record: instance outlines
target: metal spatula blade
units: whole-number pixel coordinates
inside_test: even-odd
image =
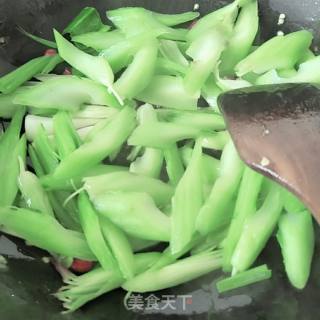
[[[317,87],[307,84],[285,84],[287,85],[264,86],[242,89],[226,93],[219,98],[219,106],[225,118],[227,125],[241,158],[252,168],[280,183],[299,197],[311,211],[320,224],[320,91]]]

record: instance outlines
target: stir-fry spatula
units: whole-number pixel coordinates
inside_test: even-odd
[[[296,85],[290,84],[288,85],[262,86],[237,90],[222,95],[219,99],[219,106],[224,116],[231,135],[241,157],[249,166],[280,183],[298,196],[312,212],[320,224],[320,89],[312,85],[304,84]]]

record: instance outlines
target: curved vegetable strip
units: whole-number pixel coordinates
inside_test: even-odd
[[[55,217],[47,195],[42,186],[38,177],[30,171],[26,171],[24,165],[23,160],[19,158],[20,162],[20,173],[18,177],[18,185],[21,193],[26,203],[29,208],[49,215]]]
[[[320,65],[320,57],[318,56],[313,59],[309,60],[305,62],[300,65],[298,70],[295,75],[288,78],[284,78],[279,75],[276,70],[272,70],[262,75],[256,80],[256,84],[260,85],[267,84],[290,83],[316,83],[316,84],[320,83],[320,77],[317,71]]]
[[[231,139],[230,141],[224,148],[221,160],[220,174],[213,187],[210,195],[201,209],[198,216],[196,223],[197,230],[204,235],[219,229],[225,225],[230,223],[231,217],[231,213],[229,210],[228,205],[232,200],[238,188],[239,183],[242,176],[244,167],[243,163],[240,159]]]
[[[90,7],[84,7],[80,12],[68,25],[64,30],[63,33],[68,33],[72,35],[73,36],[89,32],[97,31],[107,27],[109,26],[105,26],[102,22],[100,16],[96,8]]]
[[[220,230],[216,232],[216,231],[209,234],[200,242],[194,246],[193,247],[191,251],[191,255],[194,255],[209,251],[218,248],[223,248],[223,243],[227,233],[227,228]]]
[[[284,36],[277,36],[264,43],[256,50],[239,63],[235,68],[237,75],[242,76],[250,72],[261,74],[272,69],[291,69],[298,62],[302,55],[310,46],[313,38],[311,32],[304,30],[294,32]]]
[[[110,247],[115,258],[118,263],[120,271],[125,279],[129,279],[133,277],[135,272],[134,263],[134,257],[132,249],[130,243],[128,239],[122,230],[112,223],[108,218],[102,217],[100,220],[100,224],[102,232],[107,242]]]
[[[79,258],[92,261],[96,260],[94,256],[87,245],[86,241],[81,233],[65,229],[51,216],[25,209],[16,209],[2,208],[0,211],[0,225],[4,226],[8,232],[16,236],[25,240],[29,243],[45,250],[66,256]]]
[[[120,274],[113,271],[106,271],[101,268],[95,268],[95,269],[81,276],[75,276],[66,280],[67,286],[62,287],[60,291],[54,296],[65,303],[63,305],[67,310],[65,313],[74,311],[83,305],[103,294],[113,290],[121,286],[121,284],[125,281]],[[159,257],[160,253],[155,252],[145,253],[134,255],[135,273],[139,274],[144,271]]]
[[[198,128],[185,125],[181,124],[176,124],[164,122],[156,122],[152,123],[148,123],[140,125],[135,129],[130,137],[129,136],[128,143],[129,145],[138,146],[150,147],[163,149],[172,144],[182,140],[189,139],[194,139],[202,135],[202,130]],[[158,133],[161,132],[161,135]]]
[[[0,80],[0,92],[7,94],[14,91],[24,83],[29,80],[35,75],[41,72],[51,59],[53,57],[47,56],[43,56],[31,60],[26,63],[20,67],[1,77]]]
[[[63,62],[63,59],[57,54],[56,54],[52,56],[51,57],[50,61],[48,61],[47,65],[42,69],[41,74],[48,74],[54,70],[57,66]]]
[[[56,43],[53,41],[48,40],[35,35],[28,32],[20,26],[18,26],[18,30],[23,34],[35,41],[45,46],[45,47],[54,48],[54,49],[57,48]]]
[[[189,63],[182,53],[179,47],[175,41],[167,40],[160,40],[160,45],[159,50],[162,56],[170,61],[174,62],[175,63],[184,67],[188,67]]]
[[[193,41],[187,51],[187,55],[191,57],[193,61],[190,66],[184,79],[184,84],[187,90],[192,93],[196,93],[201,89],[220,59],[220,57],[227,44],[227,39],[226,35],[229,33],[223,28],[213,28],[206,30],[206,32]]]
[[[148,240],[169,241],[170,237],[170,219],[159,210],[152,199],[147,193],[127,192],[110,192],[105,194],[90,196],[90,198],[97,210],[103,216],[105,216],[122,229],[129,234],[139,238]]]
[[[150,40],[139,50],[138,50],[134,57],[132,62],[127,68],[121,75],[114,85],[115,89],[122,98],[126,98],[130,99],[134,97],[143,90],[147,87],[154,73],[156,60],[158,51],[158,43],[154,40]]]
[[[38,130],[37,134],[34,141],[32,145],[34,150],[35,150],[37,157],[45,173],[52,173],[58,165],[58,159],[51,144],[43,128],[41,126]]]
[[[172,199],[172,213],[171,217],[172,221],[170,247],[173,254],[180,252],[191,240],[195,232],[195,224],[196,218],[203,203],[202,184],[201,173],[202,151],[200,141],[198,141],[193,151],[191,160],[176,188],[175,193]]]
[[[184,173],[184,168],[182,160],[180,156],[179,151],[176,144],[172,144],[172,145],[163,149],[164,156],[165,158],[166,168],[167,174],[169,178],[170,184],[174,186],[177,186],[180,180]]]
[[[135,159],[135,161],[130,164],[130,172],[144,175],[155,178],[159,177],[162,168],[163,160],[163,153],[161,150],[152,148],[145,148],[142,156]],[[157,122],[157,114],[151,105],[145,104],[139,108],[137,114],[140,124],[144,123],[153,122]]]
[[[284,263],[287,275],[290,282],[293,286],[299,289],[303,289],[306,285],[310,274],[311,265],[315,244],[313,224],[311,214],[307,211],[303,211],[301,212],[292,212],[283,214],[279,222],[279,229],[277,234],[277,238],[281,248]]]
[[[92,48],[98,51],[100,51],[108,48],[124,40],[125,38],[123,34],[120,30],[114,30],[107,32],[103,31],[93,32],[86,33],[75,36],[72,37],[72,41]]]
[[[270,269],[268,269],[267,265],[264,265],[257,267],[240,273],[234,276],[227,278],[224,279],[217,282],[217,289],[219,293],[221,293],[242,287],[265,280],[270,279],[272,275],[272,273]]]
[[[190,12],[192,11],[178,14],[165,14],[153,12],[153,16],[159,21],[165,25],[168,26],[174,26],[185,23],[186,22],[191,21],[199,17],[200,14],[197,12]]]
[[[250,2],[242,8],[236,22],[234,27],[233,34],[229,40],[228,45],[226,49],[223,53],[221,59],[221,63],[219,67],[222,76],[234,74],[234,68],[238,62],[245,58],[249,53],[258,30],[259,24],[258,8],[258,4],[256,0]]]
[[[99,220],[97,212],[93,208],[87,195],[83,192],[79,194],[78,199],[79,219],[86,239],[89,247],[94,254],[101,265],[105,270],[113,270],[118,268],[116,262],[112,253],[109,247],[104,239]]]
[[[294,213],[303,211],[305,209],[305,205],[294,195],[292,193],[285,189],[283,189],[282,192],[283,199],[284,205],[285,210],[290,213]]]
[[[243,226],[242,232],[232,257],[231,262],[233,269],[232,273],[235,274],[246,270],[252,265],[266,244],[272,233],[279,219],[283,207],[283,203],[281,197],[281,191],[280,187],[274,184],[267,196],[261,208],[253,215],[247,218]]]
[[[204,148],[216,150],[223,150],[230,139],[230,135],[229,135],[228,131],[218,131],[220,132],[215,132],[211,134],[203,135],[202,138],[202,147]]]
[[[182,110],[195,110],[197,107],[197,103],[200,96],[200,91],[193,94],[188,91],[184,86],[183,79],[180,77],[168,76],[162,75],[158,75],[153,78],[145,89],[137,95],[137,99],[143,102],[165,107],[170,108]]]
[[[105,87],[89,79],[81,78],[74,76],[61,76],[59,75],[48,79],[40,83],[20,92],[17,93],[12,103],[30,106],[42,109],[64,110],[69,111],[76,111],[86,104],[106,105],[111,107],[120,108],[119,104],[113,96],[109,94]]]
[[[214,158],[213,157],[203,153],[202,156],[202,162],[203,180],[209,182],[207,183],[213,184],[216,180],[219,175],[220,169],[220,161]],[[182,147],[180,151],[182,155],[182,159],[185,166],[188,166],[191,160],[192,152],[192,148],[187,146]]]
[[[49,190],[54,190],[73,191],[79,188],[83,185],[83,178],[94,177],[99,176],[115,172],[122,171],[128,171],[128,168],[123,166],[111,165],[99,164],[83,172],[80,176],[74,177],[69,181],[65,179],[55,180],[48,176],[40,178],[42,184]]]
[[[104,85],[114,94],[116,94],[112,86],[113,85],[114,75],[112,70],[108,62],[104,57],[100,56],[93,56],[82,51],[76,47],[70,42],[63,37],[58,31],[54,30],[55,39],[57,44],[59,55],[69,64],[85,75],[89,78],[100,83]],[[116,95],[117,99],[120,98]],[[122,104],[121,100],[118,101]]]
[[[135,112],[131,107],[126,107],[115,116],[109,124],[95,135],[90,141],[83,144],[66,158],[61,161],[53,174],[53,179],[69,179],[79,175],[84,171],[97,164],[116,150],[125,142],[135,125]]]
[[[85,190],[89,193],[90,197],[94,197],[96,195],[102,195],[108,192],[118,191],[133,192],[144,192],[149,194],[154,200],[157,205],[161,207],[166,205],[170,200],[174,192],[173,188],[169,185],[165,183],[160,180],[145,176],[138,175],[130,172],[119,171],[103,175],[99,175],[90,177],[83,178]]]
[[[205,109],[200,109],[196,111],[180,111],[169,109],[160,109],[157,110],[160,120],[164,120],[172,123],[179,124],[187,125],[193,127],[195,127],[207,131],[218,130],[216,131],[224,130],[226,127],[223,117],[219,114],[211,110]]]
[[[237,199],[233,216],[227,237],[224,243],[223,256],[224,260],[223,267],[225,271],[231,271],[231,259],[235,248],[243,231],[243,226],[246,219],[248,217],[255,213],[257,208],[257,201],[261,188],[263,179],[262,175],[254,171],[250,168],[246,167],[243,175],[238,193]]]
[[[15,90],[14,92],[7,94],[0,94],[0,117],[3,118],[7,119],[11,119],[16,112],[17,110],[21,108],[22,107],[13,103],[13,99],[15,98],[16,92]]]
[[[26,155],[26,139],[24,135],[20,140],[20,132],[24,114],[25,110],[26,109],[22,108],[15,113],[11,122],[9,126],[1,136],[0,141],[0,173],[1,177],[5,183],[1,184],[0,189],[0,206],[11,206],[17,194],[18,190],[17,179],[19,175],[19,156],[24,162]]]
[[[72,123],[70,115],[64,112],[60,111],[53,118],[54,134],[55,138],[60,159],[64,159],[80,146],[80,139]]]
[[[32,166],[35,172],[38,177],[41,177],[46,174],[45,173],[43,168],[38,157],[34,148],[31,144],[29,144],[28,149],[28,153],[31,160]]]
[[[187,71],[187,67],[183,66],[180,65],[165,58],[158,57],[156,61],[155,68],[155,74],[159,75],[178,76],[183,76],[185,75]]]
[[[222,263],[221,252],[211,252],[197,255],[180,260],[172,264],[159,269],[145,272],[140,274],[132,279],[125,282],[121,287],[128,291],[139,292],[150,292],[176,286],[182,283],[190,281],[201,276],[217,269],[221,266]]]
[[[190,42],[196,39],[200,36],[206,33],[208,29],[210,29],[219,25],[222,23],[226,25],[232,26],[237,16],[238,12],[238,5],[236,1],[222,8],[211,13],[206,15],[197,21],[193,28],[189,32],[187,37],[189,42]]]
[[[143,8],[139,7],[124,7],[119,9],[111,10],[107,11],[107,16],[110,21],[118,28],[125,33],[128,37],[145,33],[148,29],[148,33],[155,36],[160,36],[174,40],[185,40],[186,32],[178,29],[174,29],[169,27],[162,23],[154,16],[152,12]]]

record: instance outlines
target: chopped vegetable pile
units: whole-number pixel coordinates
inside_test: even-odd
[[[130,292],[151,292],[178,285],[221,268],[228,275],[217,283],[218,292],[223,292],[270,278],[271,272],[266,265],[256,266],[256,260],[275,231],[282,252],[285,270],[292,285],[300,289],[304,288],[309,276],[314,248],[313,222],[310,213],[293,195],[249,168],[241,160],[228,134],[217,104],[218,95],[229,90],[260,84],[295,82],[320,83],[320,58],[309,50],[313,34],[304,30],[277,36],[258,46],[255,41],[259,24],[257,0],[238,0],[201,18],[196,11],[170,15],[152,12],[139,7],[123,8],[107,11],[108,25],[103,22],[95,8],[86,8],[61,32],[54,30],[54,41],[45,40],[22,30],[27,36],[47,47],[45,54],[30,61],[0,79],[0,117],[12,120],[1,133],[0,144],[0,231],[24,239],[28,244],[47,250],[66,284],[55,294],[69,313],[103,294],[120,287]],[[167,247],[163,252],[155,251],[160,242]]]

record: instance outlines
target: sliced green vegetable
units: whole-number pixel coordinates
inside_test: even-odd
[[[90,250],[82,234],[74,231],[68,230],[63,227],[52,217],[48,215],[26,209],[20,209],[0,208],[0,225],[4,226],[7,232],[25,240],[30,244],[51,252],[70,257],[76,257],[82,259],[93,261],[96,260],[95,257]]]
[[[169,40],[160,40],[160,45],[159,50],[162,56],[170,61],[171,61],[175,63],[184,67],[188,67],[189,63],[185,56],[182,53],[178,45],[175,41]]]
[[[130,235],[143,239],[161,241],[169,241],[170,237],[170,219],[159,210],[152,199],[147,193],[135,192],[123,192],[119,191],[95,195],[90,195],[90,198],[98,212],[103,216],[107,217],[114,223]]]
[[[184,173],[184,168],[183,163],[176,144],[172,144],[164,149],[163,150],[166,165],[166,169],[169,180],[171,185],[176,186],[177,186],[180,180]]]
[[[196,223],[197,230],[203,235],[205,235],[218,229],[230,223],[232,212],[230,212],[228,206],[237,192],[241,177],[242,177],[244,166],[243,162],[241,161],[232,141],[230,141],[224,148],[221,159],[220,174],[214,185],[208,198],[205,202],[199,213]]]
[[[136,53],[131,64],[127,68],[116,82],[114,86],[115,89],[122,98],[126,98],[130,99],[134,97],[142,91],[147,87],[154,73],[156,60],[158,51],[158,43],[154,40],[150,39],[149,41],[145,43],[143,47]]]
[[[238,193],[237,199],[233,216],[226,240],[225,241],[223,252],[224,260],[223,267],[225,271],[231,271],[231,259],[235,248],[243,231],[244,224],[246,219],[250,216],[256,212],[257,206],[257,201],[261,188],[263,180],[263,176],[250,168],[246,167],[242,178]]]
[[[51,56],[51,58],[48,62],[46,66],[42,69],[41,73],[44,74],[48,74],[54,70],[57,66],[58,65],[63,62],[63,60],[58,54],[54,54],[56,55]]]
[[[281,188],[275,184],[273,184],[261,208],[254,214],[248,217],[247,218],[243,226],[242,232],[232,257],[231,262],[233,269],[232,274],[244,271],[249,268],[250,268],[266,244],[272,233],[279,219],[283,207],[283,203],[281,197]]]
[[[186,90],[192,93],[197,93],[203,86],[209,77],[212,71],[217,65],[221,55],[227,44],[227,40],[228,32],[223,28],[216,28],[209,29],[204,33],[200,36],[193,40],[191,44],[186,53],[190,56],[193,60],[184,79],[184,83]]]
[[[222,260],[220,252],[210,252],[197,255],[180,260],[170,265],[164,267],[157,270],[147,271],[138,275],[132,279],[125,282],[122,286],[125,290],[135,292],[150,292],[176,286],[182,283],[192,280],[217,269],[221,266]]]
[[[185,23],[186,22],[191,21],[199,17],[200,14],[197,12],[190,12],[192,11],[178,14],[165,14],[153,12],[153,16],[159,21],[165,25],[168,26],[174,26]]]
[[[182,250],[191,240],[196,230],[195,222],[201,207],[203,204],[202,181],[200,171],[201,171],[202,155],[201,141],[198,141],[195,146],[190,162],[176,188],[175,193],[172,199],[172,213],[171,217],[172,221],[170,247],[173,254]]]
[[[92,48],[98,51],[104,50],[107,49],[113,45],[117,44],[125,39],[124,35],[123,34],[120,30],[114,30],[112,31],[107,31],[109,32],[101,31],[91,32],[82,34],[75,36],[72,37],[72,41]]]
[[[237,75],[240,76],[244,75],[250,72],[261,74],[273,69],[288,69],[293,67],[298,62],[302,55],[310,46],[313,38],[311,32],[304,30],[295,32],[282,36],[277,36],[264,43],[256,50],[239,63],[235,68]]]
[[[137,95],[137,99],[141,101],[155,105],[176,109],[183,110],[195,110],[197,107],[197,103],[200,96],[200,91],[193,94],[189,92],[184,86],[183,79],[180,77],[169,76],[163,75],[159,75],[152,78],[150,82],[146,89],[141,92]]]
[[[53,175],[53,179],[66,179],[78,176],[84,171],[97,164],[116,150],[125,142],[135,125],[135,112],[131,107],[126,107],[120,112],[119,112],[109,124],[95,135],[90,141],[83,144],[67,157],[60,162]]]
[[[97,213],[91,204],[89,199],[87,195],[83,192],[78,195],[79,220],[89,247],[105,271],[106,270],[110,270],[117,269],[117,265],[113,255],[103,236],[102,230],[100,226],[99,218]]]
[[[104,217],[100,219],[100,223],[101,229],[106,240],[111,249],[113,254],[115,258],[118,263],[119,267],[124,279],[129,279],[133,277],[135,273],[135,264],[133,252],[129,241],[127,237],[121,229],[114,224],[107,218]]]
[[[159,180],[149,177],[135,174],[128,172],[122,171],[101,175],[96,176],[88,177],[83,178],[85,190],[89,193],[90,197],[94,197],[96,195],[102,195],[109,192],[121,191],[132,192],[146,192],[153,198],[157,205],[161,207],[165,206],[170,200],[173,194],[173,188],[169,185]]]
[[[20,160],[20,173],[18,177],[18,186],[28,208],[54,217],[54,213],[50,204],[48,196],[42,186],[39,179],[36,175],[29,171],[25,171],[25,166],[22,159],[18,159]]]
[[[265,280],[270,279],[272,275],[272,273],[270,269],[268,269],[267,265],[262,265],[237,274],[234,276],[218,281],[216,285],[219,293],[223,293],[232,290],[249,285],[255,283]]]
[[[120,106],[116,100],[105,88],[105,87],[89,79],[81,78],[74,76],[55,76],[55,77],[28,88],[28,90],[23,90],[22,92],[18,92],[16,96],[13,100],[13,103],[40,108],[64,110],[69,111],[76,111],[86,104],[106,105],[112,107],[119,108]]]
[[[13,71],[5,75],[0,78],[0,92],[7,94],[14,91],[23,84],[37,74],[40,73],[52,58],[53,57],[47,56],[43,56],[31,60],[26,63]]]
[[[79,35],[84,33],[97,31],[102,29],[107,30],[108,26],[105,26],[102,22],[100,16],[98,12],[95,8],[91,7],[84,7],[80,12],[68,25],[64,30],[63,33],[68,33],[72,35],[73,36]]]
[[[277,238],[281,248],[285,269],[290,283],[295,287],[302,290],[306,285],[310,275],[311,265],[315,244],[315,240],[313,224],[311,215],[307,210],[299,212],[292,212],[283,214],[279,221],[279,229],[277,234]]]
[[[93,56],[82,51],[76,47],[70,42],[63,37],[58,31],[54,30],[55,38],[60,56],[73,67],[78,70],[89,78],[100,83],[104,85],[114,94],[116,94],[112,87],[114,78],[113,72],[108,62],[104,57],[100,56]],[[120,105],[122,102],[120,99]],[[119,98],[118,96],[115,97]]]
[[[230,75],[234,74],[234,67],[249,54],[252,45],[257,33],[259,25],[258,6],[258,2],[255,0],[250,2],[242,8],[236,21],[232,35],[228,42],[228,45],[226,49],[223,53],[221,59],[221,63],[219,67],[222,76]]]
[[[290,213],[294,213],[303,211],[305,209],[305,205],[301,202],[301,200],[297,198],[297,197],[287,190],[283,188],[282,193],[284,205],[285,210]]]
[[[33,40],[45,46],[45,47],[56,48],[57,48],[56,42],[48,40],[35,35],[28,32],[20,26],[19,25],[18,29],[20,32]]]

